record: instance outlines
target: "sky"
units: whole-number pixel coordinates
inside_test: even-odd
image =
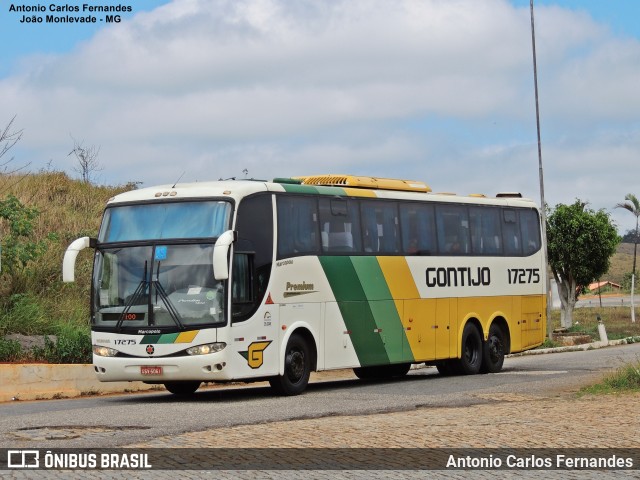
[[[24,132],[20,142],[11,150],[12,166],[27,165],[30,171],[61,170],[77,178],[77,160],[70,153],[76,143],[97,149],[100,168],[92,173],[95,183],[112,185],[138,182],[143,186],[234,177],[259,179],[329,173],[422,180],[436,192],[477,193],[519,192],[540,204],[540,193],[529,0],[126,0],[0,1],[0,130],[15,117],[12,129]],[[610,213],[621,234],[635,227],[635,217],[625,210],[613,208],[628,192],[640,196],[640,8],[638,0],[535,0],[535,25],[544,188],[546,204],[571,203],[578,198]],[[107,22],[106,13],[83,11],[83,6],[130,6],[118,22]],[[93,24],[47,22],[47,15],[96,18]],[[79,12],[50,12],[67,6],[78,7]],[[45,12],[24,12],[25,7],[44,8]]]

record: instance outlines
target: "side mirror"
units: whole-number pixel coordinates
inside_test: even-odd
[[[75,267],[76,259],[80,251],[88,247],[96,248],[96,239],[88,237],[82,237],[77,239],[70,244],[65,253],[63,261],[63,282],[67,283],[74,282],[75,278]]]
[[[226,280],[229,276],[229,271],[228,254],[230,245],[235,241],[237,236],[236,232],[232,230],[228,230],[221,234],[214,245],[212,263],[213,261],[214,278],[217,280]]]

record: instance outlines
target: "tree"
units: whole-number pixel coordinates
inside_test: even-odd
[[[633,237],[634,243],[634,256],[633,261],[632,274],[635,274],[636,270],[636,258],[637,250],[639,221],[640,215],[640,202],[635,195],[631,194],[627,194],[625,197],[625,202],[616,204],[615,208],[623,208],[631,212],[636,218],[636,222],[635,233]]]
[[[598,279],[608,271],[610,258],[614,253],[619,240],[616,229],[607,213],[603,210],[595,211],[586,207],[587,203],[577,200],[571,205],[558,204],[547,218],[547,238],[549,263],[556,281],[562,306],[561,313],[561,326],[569,328],[572,324],[572,314],[579,289]]]
[[[638,234],[637,235],[635,229],[630,229],[625,232],[625,233],[622,237],[621,243],[636,243],[639,239],[640,241],[640,233]]]
[[[627,194],[625,197],[625,202],[616,204],[616,208],[623,208],[631,212],[636,218],[636,223],[634,241],[634,250],[633,265],[631,275],[631,289],[632,287],[631,296],[631,306],[632,322],[635,322],[635,315],[634,294],[635,286],[636,264],[638,237],[638,222],[640,215],[640,203],[634,194]]]
[[[0,130],[0,174],[9,175],[17,172],[27,167],[29,164],[18,167],[12,169],[13,165],[11,165],[14,160],[14,157],[4,158],[7,154],[21,139],[23,134],[23,130],[12,131],[13,123],[15,120],[15,115],[8,123],[4,129]]]
[[[79,142],[74,139],[74,146],[69,155],[75,155],[79,165],[73,169],[80,174],[82,181],[87,184],[91,182],[94,172],[99,171],[103,169],[97,159],[100,149],[99,147],[94,146],[84,147],[83,142]]]

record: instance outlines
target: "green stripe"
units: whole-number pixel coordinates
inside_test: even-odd
[[[318,194],[318,192],[314,186],[302,185],[284,184],[280,184],[285,190],[286,192],[293,193]]]
[[[286,184],[281,184],[285,191],[290,193],[317,194],[337,196],[346,196],[346,193],[343,188],[339,187],[321,186],[304,185]]]
[[[352,257],[351,259],[376,323],[377,327],[382,330],[380,334],[383,340],[385,349],[391,363],[414,360],[400,317],[385,278],[376,257],[372,256],[364,256],[362,257]]]
[[[140,342],[140,344],[155,344],[159,343],[159,341],[162,335],[157,334],[159,335],[145,335]]]
[[[173,333],[169,334],[163,334],[149,335],[145,335],[140,342],[140,344],[170,344],[174,343],[179,335],[179,333]]]
[[[173,333],[171,334],[165,334],[161,335],[159,341],[156,343],[161,344],[170,344],[174,343],[177,338],[179,334],[180,333]]]
[[[335,297],[347,328],[351,333],[351,339],[361,366],[377,365],[389,363],[389,359],[380,334],[374,331],[377,327],[371,308],[350,257],[346,256],[320,256],[320,261]]]

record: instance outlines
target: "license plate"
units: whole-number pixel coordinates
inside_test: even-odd
[[[162,375],[162,367],[160,366],[141,366],[140,369],[142,375]]]

